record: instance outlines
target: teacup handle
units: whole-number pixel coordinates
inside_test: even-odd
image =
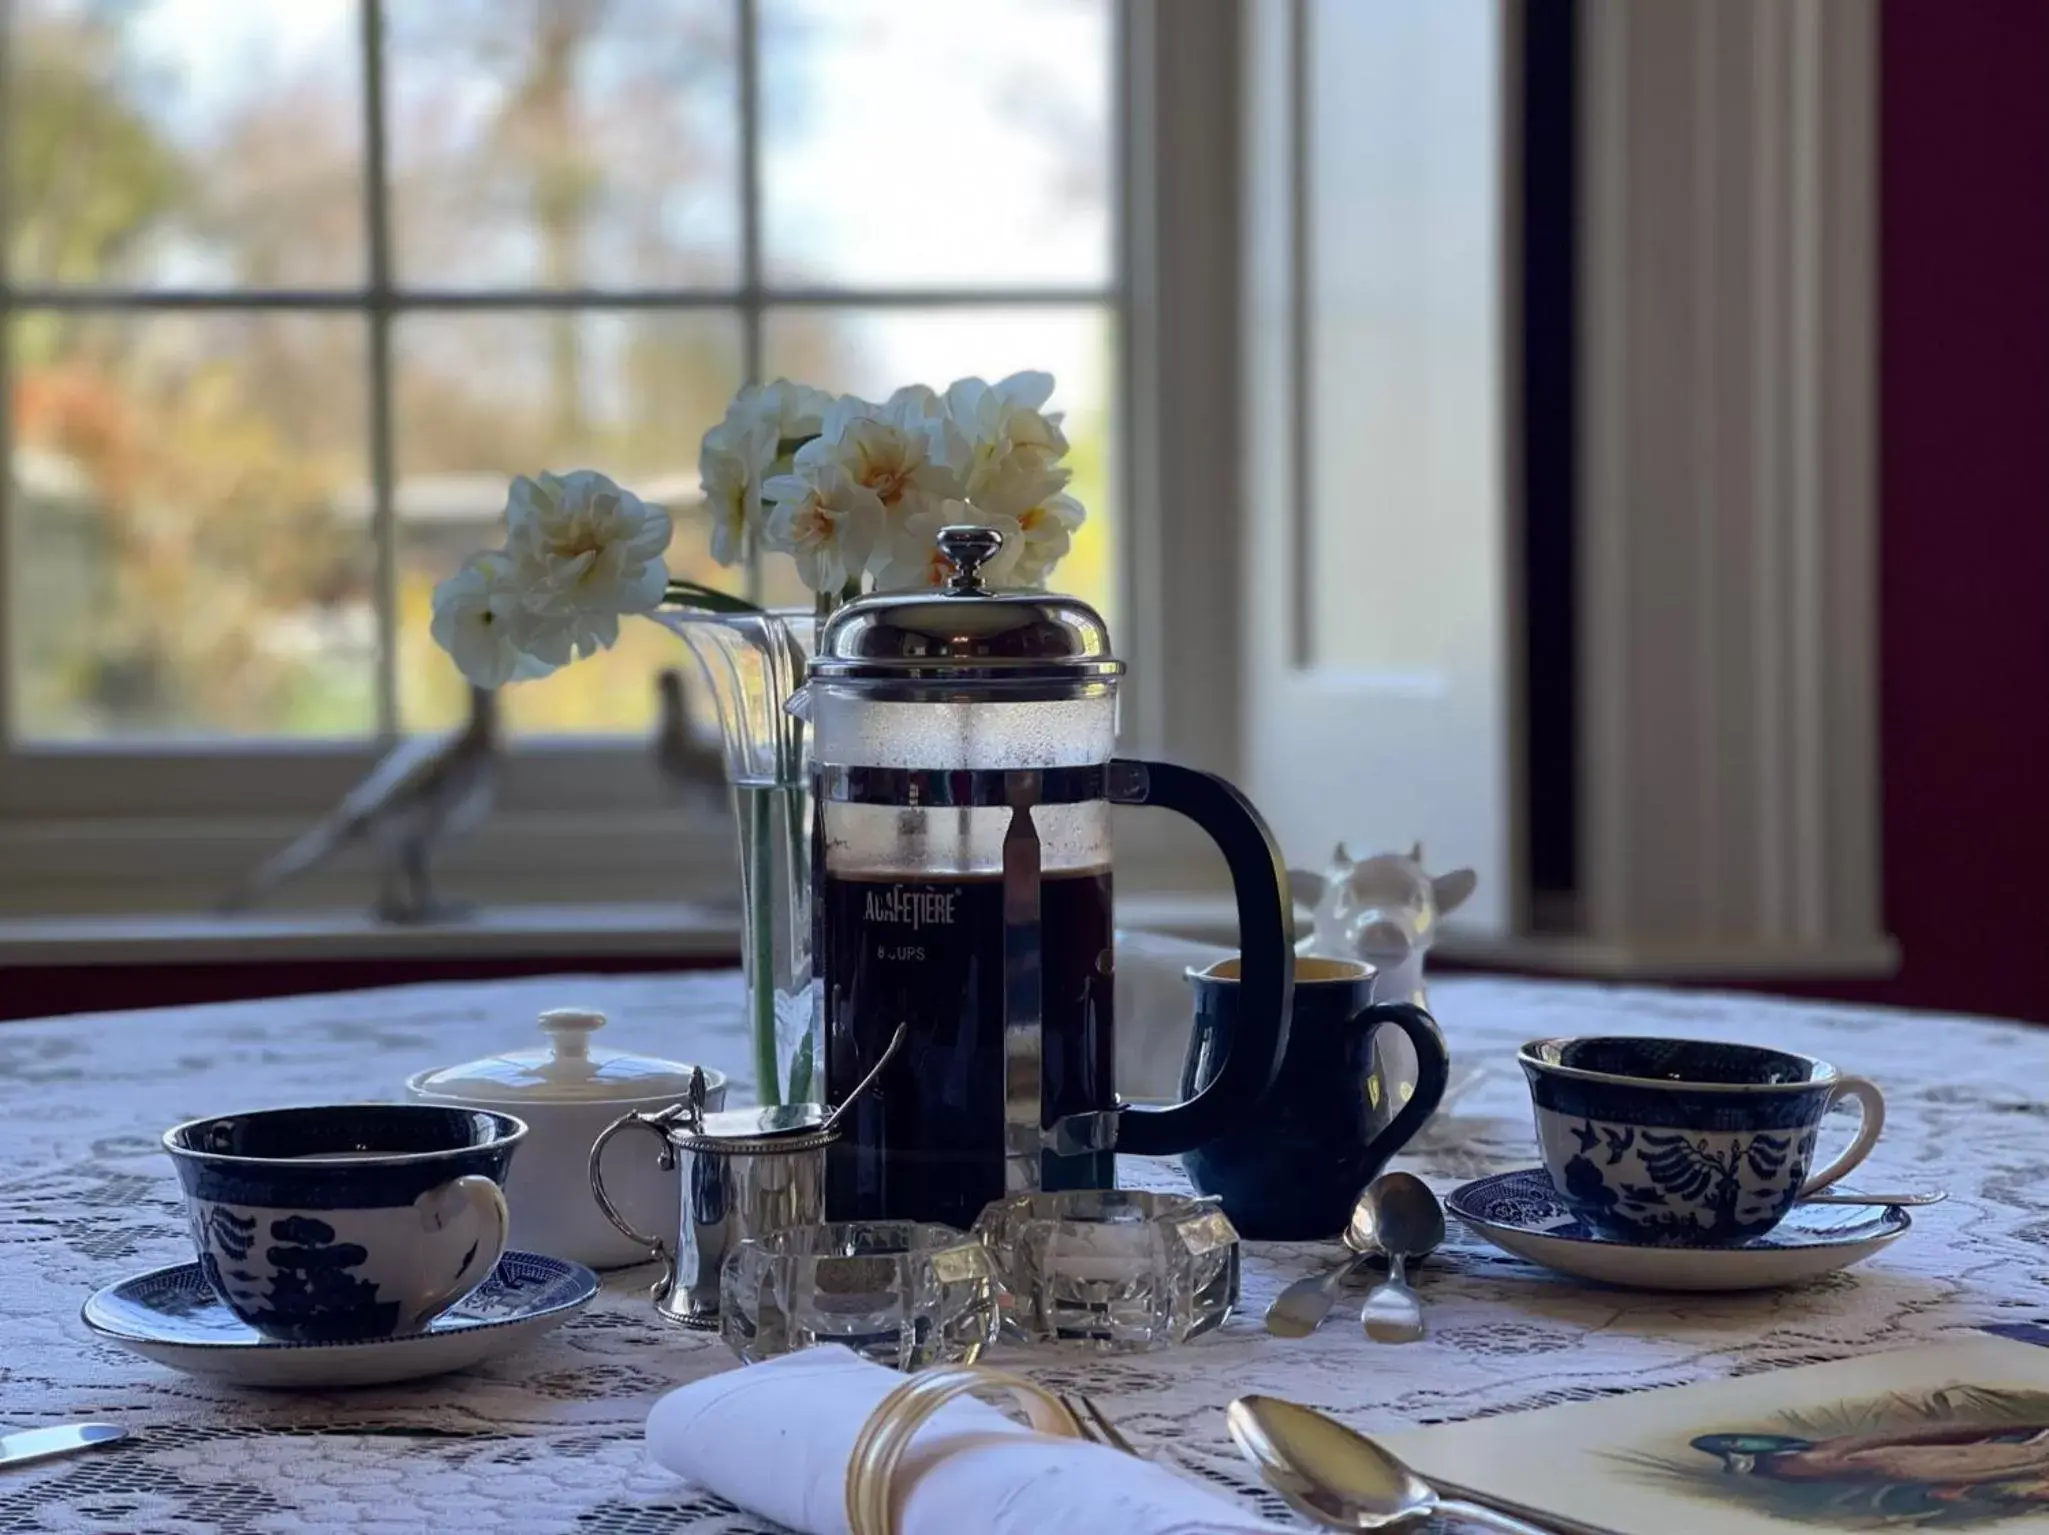
[[[1816,1193],[1838,1181],[1856,1168],[1866,1157],[1876,1143],[1882,1131],[1885,1117],[1884,1101],[1879,1088],[1867,1078],[1846,1075],[1838,1079],[1830,1095],[1828,1109],[1846,1097],[1856,1099],[1861,1109],[1859,1130],[1850,1145],[1823,1169],[1809,1177],[1799,1190],[1796,1199]]]
[[[596,1202],[611,1224],[631,1241],[649,1250],[650,1258],[663,1264],[661,1275],[650,1288],[650,1297],[659,1305],[672,1291],[676,1275],[676,1258],[663,1238],[642,1233],[626,1219],[605,1188],[601,1166],[604,1149],[618,1133],[635,1128],[646,1130],[661,1138],[659,1165],[666,1172],[677,1167],[676,1149],[669,1137],[669,1127],[688,1112],[685,1106],[678,1104],[657,1112],[629,1112],[607,1125],[592,1146],[588,1163],[589,1182]]]
[[[477,1231],[463,1264],[445,1286],[431,1289],[423,1299],[417,1322],[424,1324],[473,1291],[495,1268],[506,1248],[510,1213],[502,1190],[496,1180],[470,1173],[430,1190],[414,1202],[424,1230],[437,1233],[458,1221],[471,1220]]]

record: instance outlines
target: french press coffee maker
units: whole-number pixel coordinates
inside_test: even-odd
[[[944,589],[870,596],[847,604],[824,627],[799,705],[811,722],[816,806],[813,891],[828,1095],[845,1095],[869,1072],[901,1023],[909,1030],[900,1055],[847,1115],[841,1139],[828,1153],[827,1204],[833,1219],[918,1219],[968,1228],[987,1202],[1021,1191],[1114,1187],[1114,1153],[1161,1155],[1188,1151],[1252,1116],[1282,1057],[1291,996],[1293,922],[1283,863],[1267,826],[1236,788],[1207,772],[1113,756],[1120,662],[1098,613],[1073,597],[991,589],[978,572],[1002,547],[998,530],[952,525],[936,541],[956,571]],[[1187,1101],[1159,1108],[1122,1104],[1114,1092],[1111,806],[1156,804],[1193,818],[1222,850],[1233,878],[1243,954],[1243,1024],[1188,1081],[1206,1083]]]

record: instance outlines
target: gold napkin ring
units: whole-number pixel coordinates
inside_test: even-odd
[[[1059,1399],[1026,1379],[983,1366],[959,1365],[934,1368],[910,1377],[886,1396],[862,1426],[851,1453],[846,1480],[846,1514],[851,1535],[896,1535],[891,1510],[891,1494],[901,1460],[918,1430],[945,1402],[964,1394],[1008,1394],[1034,1431],[1057,1438],[1083,1438],[1081,1426]]]

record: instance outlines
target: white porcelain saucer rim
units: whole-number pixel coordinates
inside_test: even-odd
[[[1590,1232],[1581,1233],[1498,1220],[1470,1209],[1473,1195],[1510,1178],[1547,1176],[1541,1167],[1512,1169],[1474,1179],[1455,1189],[1444,1201],[1446,1209],[1483,1235],[1506,1232],[1522,1240],[1534,1239],[1614,1252],[1645,1253],[1732,1254],[1751,1260],[1795,1254],[1816,1254],[1884,1245],[1905,1234],[1913,1225],[1912,1215],[1903,1207],[1874,1202],[1869,1208],[1881,1212],[1859,1233],[1773,1246],[1687,1247],[1625,1242]],[[1563,1224],[1578,1223],[1568,1213]]]
[[[199,1274],[197,1262],[172,1263],[136,1273],[96,1290],[81,1307],[80,1318],[93,1333],[117,1342],[200,1352],[235,1353],[347,1350],[421,1344],[528,1325],[581,1310],[594,1299],[601,1285],[597,1275],[585,1265],[543,1254],[509,1250],[501,1257],[556,1267],[560,1278],[576,1283],[575,1294],[542,1307],[492,1319],[465,1320],[444,1314],[420,1332],[376,1338],[323,1341],[288,1341],[267,1338],[249,1328],[246,1336],[234,1338],[179,1337],[123,1326],[93,1313],[96,1306],[127,1287],[187,1270]]]

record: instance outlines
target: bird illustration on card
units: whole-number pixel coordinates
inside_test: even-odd
[[[1383,1441],[1434,1483],[1574,1530],[1616,1535],[1747,1535],[1761,1531],[1987,1531],[1989,1535],[2049,1535],[2049,1347],[2049,1330],[2001,1329],[2005,1336],[1967,1335],[1953,1341],[1829,1362],[1496,1415],[1390,1435]]]
[[[1854,1399],[1729,1422],[1690,1438],[1686,1455],[1632,1455],[1616,1459],[1678,1489],[1791,1522],[1840,1529],[1954,1529],[2005,1524],[2022,1517],[2049,1514],[2049,1392],[1960,1385]]]

